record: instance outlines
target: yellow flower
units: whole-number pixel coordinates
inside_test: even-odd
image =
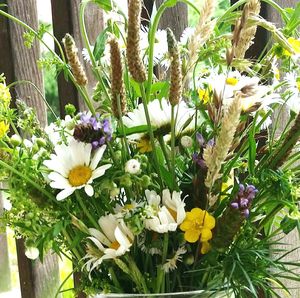
[[[228,77],[226,80],[226,83],[227,85],[236,86],[239,81],[237,78],[232,77]]]
[[[204,89],[202,88],[198,89],[198,94],[200,101],[201,101],[205,104],[207,104],[210,100],[211,91],[211,87],[209,87]]]
[[[1,121],[0,122],[0,139],[4,137],[4,135],[8,132],[9,128],[9,124],[5,123],[7,122]]]
[[[187,242],[194,243],[198,241],[198,240],[203,243],[208,241],[212,238],[212,234],[211,230],[215,227],[215,218],[206,211],[199,208],[193,208],[190,212],[186,212],[186,217],[182,224],[180,225],[180,229],[185,232],[184,237]]]
[[[152,150],[152,146],[149,138],[148,137],[144,137],[140,139],[137,144],[137,147],[140,153],[142,153],[151,152]]]
[[[300,54],[300,40],[296,39],[292,37],[290,37],[289,39],[288,37],[288,41],[290,45],[296,54]],[[287,56],[291,56],[292,52],[291,54],[289,51],[285,49],[283,54]]]
[[[205,254],[209,252],[211,250],[211,246],[209,242],[202,242],[201,248],[200,251],[201,254]]]
[[[11,99],[11,95],[9,91],[9,89],[4,83],[0,83],[0,104],[1,102],[6,106],[8,106],[10,103]]]

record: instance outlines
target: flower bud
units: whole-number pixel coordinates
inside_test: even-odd
[[[142,178],[142,186],[143,188],[147,188],[150,184],[151,182],[151,178],[147,175],[143,175]]]
[[[11,144],[15,147],[19,146],[22,142],[22,139],[19,135],[15,134],[11,136],[10,140]]]
[[[125,172],[129,173],[130,174],[137,174],[141,171],[140,170],[141,165],[139,161],[135,159],[130,159],[130,160],[126,162],[125,167]]]
[[[120,188],[116,187],[110,190],[110,198],[113,199],[120,194]]]
[[[122,176],[120,180],[120,185],[126,187],[131,187],[132,185],[132,181],[129,175],[126,174]]]
[[[191,137],[187,136],[183,136],[180,141],[182,146],[185,148],[191,148],[193,145],[193,141]]]
[[[39,256],[39,252],[38,248],[34,247],[27,247],[25,253],[26,257],[33,260],[37,259]]]
[[[45,139],[41,138],[37,138],[36,137],[35,142],[39,147],[46,147],[47,143]]]
[[[195,259],[193,254],[189,254],[185,256],[183,261],[184,263],[184,264],[188,265],[192,265],[194,263]]]

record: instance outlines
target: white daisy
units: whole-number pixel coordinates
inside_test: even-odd
[[[106,148],[105,144],[92,153],[92,145],[80,142],[73,139],[68,145],[63,144],[55,146],[55,154],[51,154],[51,159],[44,161],[44,166],[53,171],[47,176],[51,181],[50,186],[53,188],[62,190],[56,197],[59,201],[64,199],[71,195],[77,189],[84,188],[87,195],[89,196],[93,196],[94,192],[92,185],[93,180],[103,175],[107,169],[108,169],[113,165],[109,164],[97,167],[101,159]]]
[[[300,111],[300,76],[298,76],[296,72],[290,72],[292,73],[287,73],[284,79],[287,83],[288,88],[286,92],[288,98],[286,102],[287,106],[293,111],[298,114]]]
[[[130,251],[130,247],[131,247],[134,240],[134,236],[130,230],[125,224],[123,220],[118,220],[113,214],[109,214],[100,218],[98,222],[100,227],[101,231],[90,227],[89,231],[91,236],[88,237],[93,243],[96,247],[98,251],[95,253],[93,253],[94,249],[90,249],[84,259],[90,259],[85,265],[90,272],[100,265],[104,260],[109,259],[114,259],[119,257]]]
[[[184,209],[185,203],[181,201],[179,193],[173,192],[173,196],[171,197],[169,190],[163,190],[163,205],[161,205],[161,199],[159,195],[154,191],[146,190],[145,195],[147,199],[148,204],[145,208],[146,214],[146,218],[144,222],[147,229],[154,231],[158,233],[166,233],[169,231],[175,231],[180,223],[184,220],[185,216],[185,211]]]
[[[59,120],[59,122],[53,123],[52,123],[46,127],[45,127],[44,131],[48,136],[53,145],[61,144],[65,140],[68,142],[71,138],[73,134],[73,129],[69,128],[74,126],[73,124],[74,120],[70,117],[72,116],[67,115],[64,120]]]
[[[185,210],[185,204],[183,200],[181,200],[181,193],[179,192],[173,191],[172,193],[172,197],[170,192],[168,189],[164,189],[162,193],[162,201],[163,205],[165,205],[170,213],[177,223],[178,225],[182,223],[185,218],[186,215]]]
[[[158,133],[165,135],[170,133],[171,115],[171,105],[167,100],[163,98],[162,100],[156,99],[152,101],[148,104],[149,115],[151,124]],[[177,118],[175,130],[177,135],[188,130],[194,129],[194,116],[195,110],[188,108],[185,102],[181,101],[175,108],[175,113],[177,113]],[[137,108],[130,112],[125,116],[123,116],[123,121],[124,125],[130,128],[138,126],[147,125],[147,123],[143,104],[139,104]],[[142,138],[145,134],[134,134],[129,136],[130,140],[131,139],[137,140]]]
[[[225,109],[229,107],[233,100],[236,92],[240,92],[242,95],[242,107],[243,111],[247,111],[257,104],[261,109],[274,103],[282,103],[282,101],[278,95],[273,93],[273,87],[271,86],[260,85],[259,83],[260,79],[257,77],[250,77],[243,75],[241,75],[238,71],[230,72],[227,74],[223,73],[219,74],[213,70],[211,74],[206,78],[200,79],[199,83],[199,94],[208,94],[200,90],[212,90],[222,98]]]

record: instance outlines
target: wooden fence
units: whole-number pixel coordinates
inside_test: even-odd
[[[38,68],[36,62],[40,56],[39,44],[35,42],[30,50],[26,49],[23,42],[24,28],[0,16],[0,73],[5,73],[8,83],[23,79],[33,81],[40,90],[44,90],[42,72]],[[53,255],[48,255],[42,265],[39,261],[31,261],[24,256],[24,242],[21,238],[16,241],[20,282],[22,298],[53,298],[59,285],[59,277],[58,258]],[[83,48],[83,42],[80,37],[78,18],[80,0],[51,0],[52,8],[53,31],[57,39],[61,40],[67,32],[73,35],[79,48]],[[38,27],[37,8],[36,0],[0,0],[0,4],[7,4],[6,10],[35,29]],[[187,24],[187,7],[180,2],[177,6],[167,11],[161,22],[161,28],[171,27],[178,38]],[[42,124],[46,124],[46,107],[36,92],[30,85],[24,85],[14,88],[13,97],[23,98],[31,106],[36,108],[39,119]],[[82,102],[74,86],[64,80],[63,75],[59,75],[57,79],[61,116],[64,116],[64,104],[73,103],[77,108],[82,109]],[[104,25],[103,12],[95,5],[90,4],[86,12],[86,23],[91,44],[95,42],[96,37],[101,31]],[[6,235],[2,234],[0,238],[0,290],[10,290],[10,277]],[[258,33],[259,43],[249,51],[248,56],[253,57],[264,47],[267,40],[267,33],[261,29]],[[143,24],[147,25],[153,6],[154,0],[144,0],[144,9],[142,14],[144,19]],[[270,8],[263,4],[262,15],[275,23],[279,24],[279,17]],[[95,83],[89,65],[84,64],[89,78],[88,89],[91,93]],[[298,0],[278,0],[277,3],[284,7],[294,6]],[[293,234],[286,240],[290,243],[294,243],[297,235]],[[297,289],[291,297],[300,297],[300,293]],[[156,5],[160,5],[164,0],[156,0]],[[75,276],[75,287],[80,277]],[[78,294],[80,298],[85,296],[82,294]],[[2,208],[0,198],[0,213]]]

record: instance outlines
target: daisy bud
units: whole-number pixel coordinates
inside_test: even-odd
[[[135,159],[130,159],[132,160],[127,161],[125,165],[125,172],[129,173],[130,174],[138,174],[140,171],[140,167],[141,165],[139,161]]]
[[[12,136],[11,136],[10,140],[11,144],[15,147],[19,146],[22,142],[22,139],[19,135],[15,134]]]
[[[151,178],[147,175],[143,175],[142,178],[142,187],[144,188],[148,188],[148,186],[149,186],[151,182]]]
[[[113,199],[119,195],[120,193],[120,188],[114,187],[116,188],[113,188],[110,192],[110,198]]]
[[[128,67],[131,74],[133,78],[136,82],[142,82],[146,81],[146,71],[143,62],[141,58],[140,43],[140,37],[141,15],[141,11],[142,7],[141,0],[130,0],[128,6],[128,24],[127,47],[127,55]]]
[[[193,254],[189,254],[185,256],[184,259],[184,264],[189,265],[189,266],[193,264],[195,260],[194,256]]]
[[[67,58],[76,82],[79,86],[85,86],[87,83],[87,78],[78,56],[78,50],[75,44],[75,42],[73,38],[70,34],[66,34],[63,40],[63,42]]]
[[[191,148],[193,145],[193,141],[191,137],[187,136],[183,136],[180,141],[182,146],[185,148]]]
[[[123,175],[120,179],[120,185],[124,187],[131,187],[132,185],[132,181],[129,175]]]
[[[46,147],[47,143],[45,139],[41,138],[37,138],[35,139],[35,143],[36,143],[38,147]]]

